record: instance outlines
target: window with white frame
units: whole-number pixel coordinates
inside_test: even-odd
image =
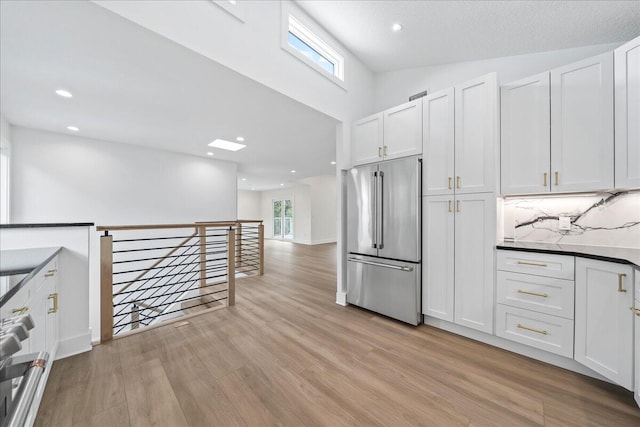
[[[344,56],[342,55],[306,26],[298,19],[289,13],[287,23],[286,46],[283,40],[283,46],[292,53],[323,73],[327,73],[334,79],[344,82]]]

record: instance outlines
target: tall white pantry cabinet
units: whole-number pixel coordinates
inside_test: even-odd
[[[426,96],[423,100],[423,149],[424,157],[423,180],[423,314],[492,334],[494,326],[494,297],[496,209],[495,190],[496,186],[497,128],[498,119],[496,74],[492,73],[445,90]]]

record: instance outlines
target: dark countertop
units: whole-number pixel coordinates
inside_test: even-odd
[[[14,224],[0,224],[0,229],[5,228],[9,229],[10,228],[37,228],[60,227],[73,227],[90,226],[94,226],[94,223],[85,222],[87,223],[36,223]]]
[[[49,247],[47,248],[36,248],[24,249],[4,250],[0,251],[0,276],[8,277],[8,285],[7,289],[2,289],[0,295],[0,308],[48,263],[61,251],[62,247]]]
[[[640,268],[640,249],[599,246],[593,246],[569,244],[546,243],[542,242],[512,241],[501,241],[496,246],[497,249],[546,253],[564,255],[570,255],[599,260],[633,265],[636,268]]]

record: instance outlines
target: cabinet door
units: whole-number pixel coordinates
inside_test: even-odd
[[[575,332],[575,360],[590,368],[629,390],[633,390],[633,314],[629,309],[633,302],[633,268],[621,264],[578,258],[576,262]]]
[[[546,72],[541,74],[522,80],[501,87],[501,194],[511,194],[541,193],[550,191],[550,74]]]
[[[454,174],[454,89],[450,88],[427,96],[423,100],[423,150],[425,166],[423,170],[423,195],[453,194]]]
[[[420,154],[422,153],[422,100],[420,99],[395,107],[384,112],[384,120],[383,155],[386,159],[390,159]]]
[[[497,91],[496,74],[492,73],[455,87],[455,182],[456,193],[494,192],[495,184],[495,167],[497,127]]]
[[[422,310],[423,314],[452,322],[454,321],[454,227],[453,196],[431,196],[423,198],[423,266],[422,273],[423,277]]]
[[[640,60],[640,37],[639,37],[614,50],[615,66],[615,188],[635,188],[640,187],[640,119]]]
[[[43,295],[45,298],[45,314],[46,318],[45,327],[45,340],[46,348],[52,358],[54,357],[57,349],[59,321],[58,292],[58,283],[57,274],[47,279],[45,286],[45,294]]]
[[[353,165],[357,165],[369,163],[382,160],[383,118],[383,114],[379,113],[374,115],[361,119],[352,123],[352,139],[351,143],[352,149],[352,161]]]
[[[493,333],[494,305],[495,244],[496,212],[496,200],[494,194],[471,194],[456,196],[455,208],[455,323],[488,333]]]
[[[613,53],[610,52],[563,67],[551,71],[551,141],[552,191],[564,192],[569,191],[588,191],[613,188],[614,167],[613,124]]]
[[[640,406],[640,311],[635,311],[634,310],[635,326],[635,349],[634,353],[635,357],[635,365],[634,369],[635,373],[635,390],[634,397],[638,406]],[[635,291],[636,295],[634,309],[640,310],[640,270],[635,270]]]

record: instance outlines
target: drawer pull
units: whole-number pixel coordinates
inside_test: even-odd
[[[45,273],[44,277],[51,277],[55,275],[55,272],[49,272]]]
[[[627,275],[623,273],[619,273],[618,276],[618,292],[627,292],[627,290],[622,288],[623,284],[623,280],[626,276]]]
[[[539,263],[523,261],[517,261],[517,264],[523,265],[534,266],[543,267],[547,267],[547,264],[543,263]]]
[[[461,180],[460,176],[456,176],[456,188],[459,189],[461,188]]]
[[[53,307],[49,309],[48,310],[48,314],[58,313],[58,293],[53,293],[55,294],[50,294],[48,297],[48,299],[53,299]]]
[[[545,298],[549,297],[548,296],[548,294],[544,293],[539,293],[518,289],[518,293],[530,295],[537,296]]]
[[[548,331],[544,330],[540,330],[538,329],[532,328],[519,324],[517,324],[517,328],[526,330],[534,332],[545,335],[548,335]]]
[[[634,307],[630,307],[630,309],[635,315],[640,317],[640,309]]]
[[[448,212],[451,213],[452,211],[452,202],[450,199],[448,202]]]
[[[543,186],[546,187],[547,187],[547,173],[546,171],[543,175]]]
[[[12,314],[21,315],[26,314],[24,313],[28,312],[28,306],[25,306],[20,308],[14,309],[12,309]]]

